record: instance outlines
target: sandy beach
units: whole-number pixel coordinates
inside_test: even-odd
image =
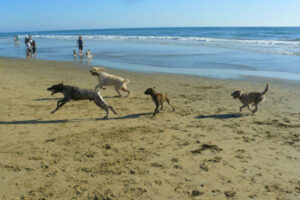
[[[191,76],[167,74],[147,74],[107,69],[108,72],[131,80],[127,87],[133,91],[130,97],[117,98],[113,87],[108,87],[101,92],[104,98],[119,114],[110,113],[109,120],[101,120],[105,113],[92,102],[86,101],[70,102],[54,114],[49,113],[56,107],[56,101],[63,96],[59,94],[51,96],[47,88],[56,83],[64,82],[64,84],[93,89],[97,83],[97,79],[89,74],[88,68],[72,62],[64,62],[0,58],[0,199],[87,199],[98,200],[121,199],[179,199],[270,199],[283,200],[300,198],[300,84],[284,83],[274,80],[269,80],[271,87],[257,113],[253,115],[245,108],[240,114],[239,109],[241,103],[230,96],[231,91],[241,88],[246,91],[264,91],[266,80],[251,81],[211,79]],[[160,92],[168,94],[172,103],[176,109],[176,113],[166,104],[163,111],[155,117],[151,117],[155,107],[149,96],[143,95],[146,88],[154,86]]]

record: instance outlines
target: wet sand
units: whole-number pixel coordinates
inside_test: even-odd
[[[116,94],[113,87],[106,87],[102,94],[106,101],[115,108],[119,115],[110,114],[109,120],[101,120],[106,113],[90,101],[69,102],[54,114],[49,113],[56,107],[56,101],[63,96],[58,94],[52,96],[45,88],[60,82],[70,85],[93,89],[97,83],[97,79],[89,74],[88,69],[74,63],[49,61],[6,59],[0,57],[0,199],[155,199],[300,199],[300,147],[299,143],[300,127],[300,85],[290,83],[286,84],[270,80],[271,87],[266,96],[266,101],[259,105],[259,110],[254,116],[246,109],[239,113],[240,101],[231,99],[230,92],[239,88],[249,91],[264,91],[265,80],[253,81],[222,80],[180,75],[162,74],[146,74],[108,69],[108,72],[131,80],[127,87],[133,91],[129,98],[114,98]],[[153,118],[152,113],[155,107],[149,96],[143,95],[146,88],[154,86],[160,92],[167,93],[176,109],[175,113],[166,103],[163,111]]]

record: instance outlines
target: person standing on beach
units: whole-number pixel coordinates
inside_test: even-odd
[[[19,41],[19,39],[18,35],[15,35],[14,37],[14,41],[17,42]]]
[[[29,58],[27,57],[32,57],[32,46],[31,41],[32,43],[31,38],[32,37],[27,37],[29,38],[25,38],[26,53],[26,57]]]
[[[25,47],[27,47],[28,37],[25,37],[24,44],[25,42]]]
[[[35,40],[32,40],[31,44],[32,48],[32,52],[33,56],[36,56],[36,45]]]
[[[15,46],[19,46],[20,43],[18,35],[16,35],[15,34],[14,39]]]
[[[79,49],[79,55],[82,55],[83,47],[83,43],[82,36],[79,36],[78,40],[77,41],[77,45]]]

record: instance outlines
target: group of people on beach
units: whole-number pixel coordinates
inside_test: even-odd
[[[35,40],[33,40],[31,35],[27,35],[29,36],[24,38],[26,39],[24,40],[26,49],[26,58],[28,58],[35,57],[37,52],[36,51],[36,44]],[[81,35],[78,39],[77,42],[77,46],[79,50],[79,55],[81,56],[83,53],[83,46],[84,42]],[[14,37],[14,41],[16,45],[17,47],[20,41],[18,35],[15,35]],[[87,57],[90,58],[91,58],[92,55],[90,50],[88,49],[86,52]],[[76,52],[75,50],[74,52]],[[74,54],[75,56],[75,53]],[[76,54],[77,56],[77,53]]]
[[[26,51],[26,55],[27,59],[29,57],[36,56],[36,44],[34,40],[32,38],[30,34],[28,37],[25,37],[25,43]]]

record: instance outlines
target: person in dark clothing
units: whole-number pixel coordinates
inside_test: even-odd
[[[24,41],[25,45],[26,46],[28,42],[28,38],[26,36]]]
[[[80,35],[77,41],[77,45],[79,49],[79,55],[82,55],[83,47],[83,43],[84,43],[82,39],[82,35],[81,37]]]
[[[32,44],[31,42],[32,48],[32,54],[35,55],[36,55],[36,45],[35,40],[32,40]]]

